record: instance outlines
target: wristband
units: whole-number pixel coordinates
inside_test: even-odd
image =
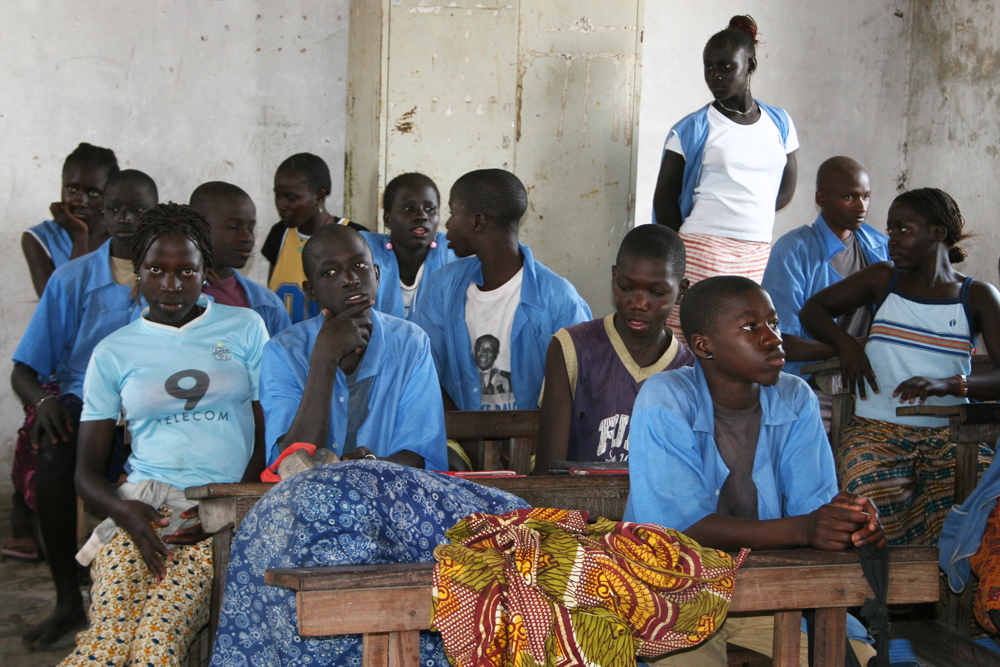
[[[34,407],[35,411],[37,412],[37,411],[45,400],[56,398],[59,398],[55,395],[50,394],[42,398]]]
[[[966,397],[968,388],[967,387],[967,376],[964,374],[958,374],[954,377],[957,377],[959,381],[959,390],[958,397]]]
[[[364,455],[364,459],[369,460],[378,460],[378,457],[373,454],[368,454]]]

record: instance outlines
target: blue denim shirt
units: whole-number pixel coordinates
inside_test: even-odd
[[[546,354],[550,339],[559,329],[592,319],[590,308],[569,282],[535,260],[529,248],[519,244],[524,260],[520,303],[515,314],[511,334],[511,373],[516,409],[536,409],[543,379]],[[460,410],[481,410],[480,380],[465,319],[466,291],[471,283],[482,284],[483,278],[480,260],[473,256],[456,261],[441,268],[426,286],[426,294],[414,321],[427,332],[441,384]]]
[[[830,260],[847,247],[834,233],[820,214],[812,225],[805,225],[783,235],[773,246],[761,285],[769,294],[777,312],[782,333],[812,340],[799,321],[799,312],[805,303],[812,295],[844,278],[833,267]],[[855,233],[868,264],[888,260],[887,243],[888,237],[866,224]],[[787,362],[784,372],[801,375],[800,370],[804,362]]]

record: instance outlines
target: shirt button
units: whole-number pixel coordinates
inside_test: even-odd
[[[345,398],[344,397],[340,397],[340,399],[339,399],[342,404],[345,400]]]
[[[720,494],[720,490],[717,489],[715,492],[715,495],[719,496]]]
[[[474,393],[478,393],[478,389],[475,389],[474,387],[473,392]]]

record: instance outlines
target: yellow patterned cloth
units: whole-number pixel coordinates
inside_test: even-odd
[[[679,532],[653,525],[599,519],[594,525],[587,525],[587,512],[534,508],[499,515],[471,514],[446,533],[452,544],[435,549],[432,628],[441,633],[447,656],[455,667],[560,667],[569,666],[634,667],[636,655],[655,656],[695,646],[717,629],[725,618],[734,589],[735,574],[749,550],[743,550],[735,560],[724,552],[705,548]]]
[[[108,545],[104,547],[91,565],[92,586],[91,590],[90,627],[76,635],[77,649],[60,663],[59,667],[103,665],[178,666],[185,660],[188,647],[198,631],[208,622],[212,577],[212,540],[208,539],[193,545],[176,546],[172,548],[165,579],[158,585],[126,530],[119,530]],[[161,507],[160,513],[169,516],[170,510]]]

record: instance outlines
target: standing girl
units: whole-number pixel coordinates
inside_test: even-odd
[[[211,541],[197,521],[197,507],[183,497],[185,487],[217,482],[251,481],[263,470],[263,418],[258,400],[259,365],[267,334],[262,318],[249,309],[217,305],[201,294],[206,271],[211,265],[211,231],[203,216],[187,206],[166,203],[143,214],[131,247],[138,288],[148,305],[140,318],[105,338],[94,350],[86,375],[76,483],[79,495],[110,518],[99,526],[76,558],[84,564],[93,560],[90,628],[77,635],[77,650],[60,665],[171,664],[183,664],[189,641],[207,620],[212,577]],[[103,474],[111,447],[115,422],[124,411],[133,440],[128,481],[115,492]]]
[[[968,254],[956,244],[966,237],[963,218],[955,201],[941,190],[927,188],[901,193],[888,210],[888,251],[891,261],[875,263],[812,296],[801,310],[800,319],[812,337],[837,349],[846,388],[860,399],[836,453],[841,489],[870,497],[878,507],[891,544],[935,544],[953,500],[956,447],[949,439],[947,418],[898,416],[895,409],[906,403],[949,405],[968,402],[969,398],[992,400],[1000,398],[1000,295],[994,287],[956,272],[951,264],[963,261]],[[837,325],[833,318],[873,304],[876,310],[865,347]],[[971,354],[981,333],[994,369],[971,378]],[[994,454],[985,446],[979,446],[979,475],[986,470]]]
[[[666,141],[654,196],[654,220],[680,232],[687,252],[687,276],[693,284],[706,277],[727,274],[742,275],[760,283],[769,255],[775,212],[790,203],[796,185],[797,167],[795,152],[799,146],[794,123],[785,111],[753,99],[750,84],[758,64],[755,53],[757,26],[750,16],[733,16],[728,27],[710,38],[703,51],[704,77],[715,101],[682,119],[671,129]],[[682,336],[678,308],[667,322],[676,335]]]
[[[383,220],[389,234],[361,232],[371,249],[374,261],[380,268],[380,285],[374,306],[377,311],[410,320],[418,308],[420,285],[442,266],[458,258],[448,247],[444,232],[438,232],[440,200],[438,188],[431,178],[419,173],[405,173],[395,178],[386,186],[383,196]]]

